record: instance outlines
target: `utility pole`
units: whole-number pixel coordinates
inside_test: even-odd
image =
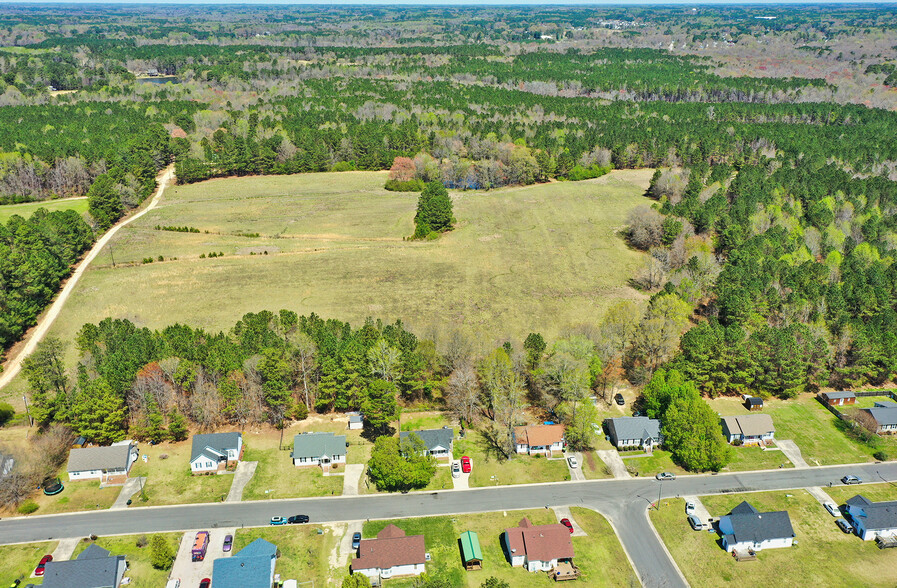
[[[27,398],[24,394],[23,397],[24,404],[26,411],[26,415],[28,416],[30,424],[33,427],[34,424],[33,419],[30,415],[29,407],[28,406]]]
[[[112,245],[111,238],[108,246],[113,268],[115,267],[114,255]]]

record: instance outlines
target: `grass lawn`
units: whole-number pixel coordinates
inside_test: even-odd
[[[859,486],[836,486],[824,489],[839,505],[843,505],[849,499],[860,493],[873,502],[890,501],[897,501],[897,486],[891,484],[881,483],[879,484],[866,484]]]
[[[468,429],[465,439],[455,440],[453,454],[457,460],[465,455],[472,459],[472,470],[469,480],[470,487],[476,487],[570,480],[569,470],[564,459],[553,459],[524,455],[515,455],[506,460],[500,459],[494,450],[479,432]]]
[[[620,452],[628,471],[633,475],[642,477],[646,476],[651,477],[655,476],[658,472],[671,472],[677,475],[686,475],[691,473],[673,463],[670,452],[662,450],[655,449],[650,456],[645,455],[641,452]],[[631,453],[631,457],[626,456]]]
[[[450,420],[443,413],[437,412],[427,412],[423,413],[403,413],[401,421],[401,431],[409,431],[433,429],[438,429],[444,426],[452,426]]]
[[[313,496],[341,495],[343,486],[343,476],[324,476],[320,467],[295,467],[289,457],[289,451],[279,451],[275,448],[271,449],[259,449],[247,448],[243,457],[248,461],[258,461],[257,469],[252,479],[244,489],[243,500],[256,500],[289,498]]]
[[[721,471],[725,472],[748,471],[755,470],[776,469],[783,465],[787,468],[794,466],[787,458],[783,452],[776,450],[769,450],[765,451],[758,446],[750,446],[734,447],[733,445],[732,461]]]
[[[395,524],[409,535],[424,534],[426,547],[432,558],[426,567],[429,575],[445,579],[452,586],[478,587],[490,576],[498,577],[515,587],[550,586],[555,584],[545,573],[529,573],[520,567],[512,568],[507,562],[499,539],[505,528],[515,527],[525,515],[534,524],[549,524],[558,522],[551,510],[538,510],[497,512],[466,515],[405,519],[389,521],[368,521],[363,528],[363,538],[372,538],[388,524]],[[576,556],[573,561],[582,569],[582,586],[625,586],[633,574],[622,548],[607,522],[598,514],[586,509],[574,508],[571,514],[590,536],[572,538]],[[468,529],[477,533],[483,554],[483,569],[469,572],[463,569],[458,542],[459,535]],[[390,585],[399,588],[412,585],[413,579],[391,581]]]
[[[437,337],[448,329],[463,328],[485,348],[511,337],[521,340],[530,332],[540,332],[549,340],[585,316],[600,317],[609,306],[622,299],[647,300],[627,283],[647,256],[629,248],[618,234],[632,209],[647,202],[643,195],[653,171],[649,170],[618,170],[594,180],[453,193],[457,229],[434,241],[403,241],[412,231],[417,195],[384,191],[385,171],[221,179],[167,189],[160,206],[118,232],[111,244],[117,266],[113,268],[108,248],[104,249],[83,277],[49,333],[70,343],[83,324],[108,317],[127,318],[139,325],[157,329],[178,322],[213,330],[230,328],[244,313],[283,308],[360,323],[370,316],[402,320],[416,332]],[[183,233],[153,230],[156,225],[194,226],[203,233]],[[170,261],[141,265],[142,258],[161,256]],[[199,259],[201,253],[224,252],[223,258]],[[69,360],[75,357],[74,345],[69,347]]]
[[[433,477],[428,485],[416,491],[431,491],[449,489],[453,489],[453,484],[449,467],[437,465],[436,470]],[[364,469],[359,486],[359,494],[371,494],[386,493],[385,491],[381,492],[369,478],[367,472],[367,468]]]
[[[339,571],[333,572],[329,566],[329,558],[338,541],[331,529],[316,525],[292,525],[288,527],[275,527],[240,529],[236,531],[233,549],[235,553],[256,539],[262,538],[276,545],[281,555],[276,564],[275,572],[281,575],[282,579],[296,579],[302,582],[313,578],[318,585],[326,585],[326,579],[336,574],[341,579],[343,574]],[[318,534],[318,529],[323,529],[323,534]]]
[[[18,204],[0,205],[0,224],[5,224],[11,216],[18,215],[27,219],[38,209],[43,208],[50,212],[60,210],[74,210],[80,214],[86,214],[88,205],[86,196],[86,198],[52,200],[41,202],[35,202]]]
[[[48,542],[0,546],[0,561],[5,562],[0,568],[0,586],[9,586],[15,579],[22,579],[22,586],[28,583],[28,579],[42,557],[53,552],[59,543],[55,542]]]
[[[163,443],[153,446],[146,444],[140,444],[141,456],[149,456],[148,462],[144,463],[141,457],[131,469],[131,476],[146,476],[147,480],[143,492],[146,497],[145,502],[139,493],[135,495],[133,506],[151,506],[224,501],[234,477],[230,474],[218,475],[191,475],[189,463],[191,448],[191,440],[176,443]],[[161,455],[169,456],[162,460]]]
[[[609,469],[594,451],[582,452],[583,459],[580,465],[584,474],[587,479],[606,479],[612,477]]]
[[[686,578],[694,588],[715,588],[729,586],[805,586],[811,578],[813,585],[831,587],[872,586],[894,586],[893,570],[897,568],[897,553],[889,553],[897,550],[880,550],[871,542],[863,542],[855,536],[842,533],[834,524],[834,520],[811,495],[802,490],[787,492],[774,492],[702,497],[702,501],[713,516],[725,515],[742,500],[747,500],[761,512],[787,510],[796,536],[796,544],[790,548],[764,550],[758,553],[758,561],[738,563],[718,545],[718,534],[692,531],[686,521],[683,501],[679,499],[663,499],[660,511],[650,511],[651,519]]]
[[[35,493],[32,498],[40,507],[35,514],[39,515],[88,510],[108,509],[115,501],[121,490],[120,486],[100,488],[100,481],[81,481],[73,482],[67,481],[64,471],[60,477],[64,486],[63,492],[53,496],[46,496],[40,491]]]
[[[145,535],[147,542],[146,547],[138,547],[137,542],[141,535],[130,535],[128,536],[102,537],[97,539],[96,544],[108,550],[114,555],[126,555],[129,566],[125,575],[131,578],[131,588],[157,588],[166,584],[170,570],[157,570],[151,566],[151,552],[148,541],[153,535]],[[181,537],[181,533],[164,533],[163,535],[169,543],[174,553],[176,553]],[[89,545],[90,541],[80,541],[73,554],[73,559]]]

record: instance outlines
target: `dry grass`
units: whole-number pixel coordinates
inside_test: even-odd
[[[114,555],[126,555],[128,564],[128,570],[125,575],[131,578],[130,588],[158,588],[164,585],[168,578],[169,570],[158,570],[152,567],[151,560],[151,551],[148,542],[151,535],[130,535],[128,536],[102,537],[97,539],[96,544],[108,550]],[[169,543],[173,550],[177,550],[181,536],[181,533],[166,533],[161,534]],[[73,559],[88,546],[91,542],[83,541],[78,544],[73,554]],[[138,547],[137,542],[141,537],[147,540],[145,547]]]
[[[15,579],[22,579],[22,586],[27,584],[27,580],[43,556],[52,553],[59,542],[45,542],[37,543],[0,546],[0,562],[4,562],[0,567],[0,586],[9,586]]]

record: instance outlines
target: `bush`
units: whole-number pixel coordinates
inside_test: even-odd
[[[17,509],[19,513],[25,515],[33,513],[39,509],[38,505],[35,501],[31,500],[26,500]]]
[[[154,535],[150,541],[151,555],[151,563],[154,568],[162,570],[166,570],[170,568],[173,562],[175,555],[170,543],[161,535]]]
[[[425,186],[424,182],[418,179],[406,181],[394,180],[387,180],[384,187],[387,191],[406,192],[419,192],[423,190]]]
[[[331,171],[336,172],[352,171],[356,169],[354,164],[351,162],[338,162],[332,166]]]
[[[889,460],[889,456],[887,452],[883,450],[877,450],[873,455],[874,458],[879,461],[887,461]]]
[[[136,545],[138,548],[142,548],[147,546],[148,542],[147,536],[145,535],[140,535],[136,541]]]
[[[6,403],[0,403],[0,426],[4,425],[12,419],[15,414],[15,410],[10,404]]]

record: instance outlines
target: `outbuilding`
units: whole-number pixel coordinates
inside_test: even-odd
[[[820,394],[821,399],[827,404],[831,406],[851,405],[856,403],[856,397],[853,392],[843,391],[838,391],[836,392],[824,392]]]
[[[466,570],[478,570],[482,568],[482,563],[483,559],[477,533],[472,531],[467,531],[460,536],[459,543],[463,562]]]

